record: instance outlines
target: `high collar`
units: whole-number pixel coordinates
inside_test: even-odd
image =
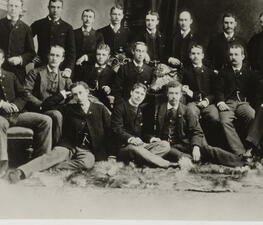
[[[190,27],[189,29],[185,31],[181,30],[180,31],[181,34],[184,39],[191,31]]]
[[[53,72],[57,74],[59,73],[59,69],[58,67],[55,71],[51,69],[49,65],[47,65],[47,69],[49,73]]]
[[[137,67],[142,67],[143,66],[143,62],[139,64],[134,61],[136,60],[133,60],[134,65]]]
[[[168,101],[167,106],[167,110],[169,110],[173,108],[173,109],[178,110],[179,104],[176,106],[172,106]]]

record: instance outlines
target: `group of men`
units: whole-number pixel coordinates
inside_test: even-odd
[[[30,176],[33,172],[55,167],[59,169],[93,169],[95,161],[106,160],[114,157],[126,163],[132,161],[139,165],[157,166],[162,168],[177,167],[177,161],[184,157],[190,158],[195,162],[204,161],[233,167],[248,164],[247,158],[261,154],[263,130],[260,126],[263,120],[263,87],[260,45],[263,40],[262,34],[257,34],[247,45],[234,33],[237,22],[233,14],[228,13],[223,16],[223,32],[211,39],[206,50],[190,27],[193,21],[190,11],[181,11],[178,18],[179,29],[170,39],[165,37],[158,28],[160,18],[157,12],[149,11],[145,18],[145,28],[135,34],[122,25],[123,7],[113,6],[110,11],[111,20],[109,25],[98,30],[94,30],[95,12],[91,9],[87,9],[82,12],[83,25],[75,30],[61,18],[63,7],[63,0],[50,0],[48,5],[49,15],[35,22],[29,27],[21,20],[23,0],[7,0],[7,16],[0,20],[0,85],[0,176],[4,176],[8,168],[7,129],[11,126],[21,126],[30,128],[34,131],[33,160],[9,172],[7,177],[12,184]],[[165,100],[157,103],[151,86],[155,81],[154,71],[157,63],[164,63],[177,70],[179,75],[163,87],[161,94]],[[229,147],[225,149],[209,145],[199,121],[200,117],[206,124],[217,124],[222,129]],[[117,72],[108,64],[110,57],[120,53],[132,58],[125,64],[121,65]],[[246,139],[241,139],[236,127],[235,120],[243,125],[243,129],[248,132]],[[31,71],[26,71],[26,65],[31,62],[35,65]],[[37,36],[38,50],[36,54],[33,39]],[[246,47],[249,54],[246,58]]]

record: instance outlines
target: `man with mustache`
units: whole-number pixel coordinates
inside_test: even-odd
[[[217,106],[220,112],[219,115],[221,124],[231,151],[232,152],[238,155],[251,155],[247,151],[242,142],[235,128],[234,123],[235,119],[238,119],[243,125],[244,130],[248,129],[251,121],[252,121],[255,115],[255,110],[249,105],[249,101],[251,97],[251,91],[255,86],[255,75],[251,69],[246,65],[244,63],[245,56],[244,51],[245,51],[243,46],[239,44],[232,44],[229,48],[229,56],[230,64],[226,67],[220,71],[217,81],[216,92]]]
[[[231,13],[227,13],[223,15],[222,24],[223,22],[223,33],[221,33],[217,35],[212,38],[211,39],[208,45],[207,52],[207,57],[212,66],[214,70],[220,70],[223,66],[229,62],[228,52],[229,46],[233,43],[239,43],[243,45],[244,45],[244,43],[241,38],[237,35],[235,30],[237,26],[237,21],[235,16]]]

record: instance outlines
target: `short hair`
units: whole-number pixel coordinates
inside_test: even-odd
[[[76,87],[78,86],[82,86],[87,90],[89,90],[90,89],[87,83],[83,81],[77,81],[79,82],[75,82],[71,84],[70,89],[71,90]]]
[[[3,49],[0,48],[0,56],[1,54],[4,58],[5,57],[5,53]]]
[[[237,20],[236,16],[232,13],[230,12],[228,12],[224,14],[222,18],[222,20],[223,22],[225,18],[228,17],[234,18],[235,21],[237,21]]]
[[[120,10],[124,11],[124,9],[122,5],[117,5],[113,6],[110,10],[110,14],[112,14],[113,10],[117,9]]]
[[[82,18],[85,12],[90,12],[94,14],[94,19],[95,17],[95,11],[92,9],[87,9],[83,10],[83,11],[81,16]]]
[[[204,49],[202,45],[198,44],[192,44],[189,49],[189,54],[190,52],[193,48],[197,48],[202,50],[203,54],[204,53]]]
[[[98,45],[96,49],[96,51],[99,50],[104,50],[108,52],[110,55],[111,50],[109,46],[109,45],[102,43]]]
[[[241,52],[244,56],[245,54],[245,50],[244,46],[240,43],[234,43],[230,44],[229,48],[229,52],[231,48],[237,49],[240,48],[241,50]]]
[[[22,7],[24,4],[24,0],[20,0]],[[7,0],[7,2],[8,4],[10,0]]]
[[[64,58],[65,54],[65,50],[62,46],[58,45],[51,45],[49,51],[49,55],[52,48],[57,48],[61,50],[62,50],[63,56]]]
[[[63,0],[49,0],[49,2],[48,6],[50,6],[51,2],[61,2],[63,7]]]
[[[139,45],[145,46],[146,48],[146,52],[148,49],[147,45],[143,42],[139,41],[138,41],[134,43],[132,47],[132,50],[135,51],[136,47]]]
[[[132,86],[131,92],[132,91],[136,90],[134,89],[142,88],[145,92],[146,94],[148,89],[147,86],[142,83],[138,83],[140,82],[136,83]]]
[[[180,15],[178,17],[184,12],[185,12],[189,14],[191,19],[193,19],[192,12],[191,14],[190,10],[184,9],[180,11],[178,15]]]
[[[156,16],[157,18],[158,21],[160,17],[159,18],[159,13],[155,11],[151,10],[147,12],[146,16],[149,15]]]
[[[170,81],[166,86],[166,92],[168,93],[169,88],[175,88],[180,87],[181,90],[182,88],[182,84],[178,81],[173,80],[175,81]]]

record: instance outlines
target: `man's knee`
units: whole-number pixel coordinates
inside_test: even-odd
[[[5,133],[6,133],[8,128],[9,128],[9,123],[6,119],[2,118],[0,118],[0,130],[4,132]]]
[[[81,165],[82,169],[86,169],[88,170],[93,168],[95,163],[95,156],[91,153],[87,153],[84,158],[81,159]]]
[[[171,144],[167,141],[160,141],[160,147],[162,150],[164,154],[170,153],[169,152],[171,148],[170,145]]]
[[[46,111],[45,114],[51,117],[53,121],[56,121],[58,123],[62,123],[63,117],[60,111],[56,110],[49,110],[51,111]]]

